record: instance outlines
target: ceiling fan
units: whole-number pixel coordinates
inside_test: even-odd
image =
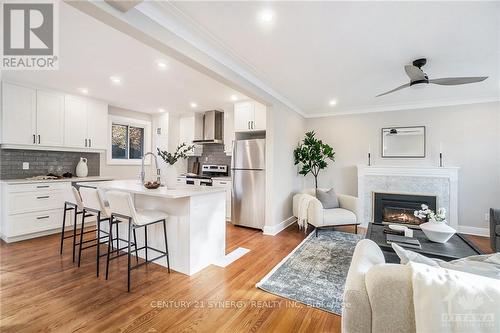
[[[427,60],[426,58],[422,58],[413,61],[412,65],[405,65],[405,70],[411,81],[396,88],[376,96],[379,97],[396,91],[405,88],[415,85],[422,84],[429,84],[429,83],[441,85],[457,85],[466,84],[484,81],[487,77],[454,77],[434,79],[429,79],[427,75],[421,68],[426,64]]]

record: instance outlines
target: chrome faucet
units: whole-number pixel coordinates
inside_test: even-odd
[[[154,153],[150,152],[148,152],[143,155],[141,165],[141,181],[143,185],[145,181],[145,170],[144,166],[145,158],[147,155],[152,155],[154,158],[156,168],[157,176],[157,181],[160,182],[161,182],[160,173],[161,172],[159,168],[158,167],[158,162],[157,157]]]

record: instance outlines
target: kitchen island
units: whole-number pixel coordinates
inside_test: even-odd
[[[187,186],[179,186],[175,189],[169,189],[162,187],[155,189],[147,189],[136,180],[121,180],[119,181],[93,182],[81,183],[77,185],[97,188],[104,191],[115,190],[129,192],[132,196],[137,209],[153,209],[163,211],[170,215],[166,222],[167,228],[167,236],[171,269],[187,275],[193,275],[209,265],[216,262],[225,256],[225,235],[226,231],[225,210],[225,190],[221,188]],[[148,246],[164,250],[164,241],[162,225],[158,224],[148,227]],[[128,229],[124,224],[120,224],[119,232],[120,238],[127,239]],[[137,241],[140,248],[144,243],[144,235],[140,229],[137,233]],[[166,260],[162,258],[154,262],[166,267]],[[139,257],[145,258],[145,251],[139,251]],[[154,257],[158,254],[151,251],[147,257]],[[107,223],[102,223],[103,229],[107,229]],[[126,246],[123,242],[120,247]]]

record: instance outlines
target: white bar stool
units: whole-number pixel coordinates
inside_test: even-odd
[[[68,238],[72,238],[73,240],[72,260],[75,262],[75,258],[76,246],[78,245],[76,241],[77,233],[77,216],[83,214],[83,206],[80,194],[76,188],[73,185],[69,191],[65,191],[64,196],[65,201],[64,205],[63,218],[63,222],[61,231],[60,250],[60,254],[64,253],[63,252],[63,248],[64,240]],[[74,211],[73,230],[73,234],[68,236],[65,235],[66,221],[66,215],[68,211]],[[89,233],[94,231],[83,232],[83,228],[80,229],[80,233]]]
[[[89,240],[83,241],[83,233],[80,234],[79,248],[78,267],[80,266],[82,250],[97,246],[96,257],[96,273],[99,277],[99,271],[100,257],[107,254],[100,255],[100,244],[107,244],[107,241],[101,242],[101,239],[106,239],[109,237],[109,233],[101,229],[101,222],[109,221],[109,228],[111,228],[112,224],[110,220],[111,216],[110,209],[106,206],[105,201],[101,192],[94,188],[86,187],[80,187],[80,195],[82,200],[84,217],[82,219],[82,229],[84,228],[85,220],[85,216],[91,215],[96,217],[96,237]],[[82,246],[83,244],[95,241],[95,244],[85,247]],[[104,237],[100,235],[104,233]]]
[[[136,210],[131,196],[129,193],[117,191],[107,191],[106,195],[109,202],[111,213],[111,220],[118,219],[128,221],[127,256],[128,254],[127,285],[127,289],[130,293],[131,274],[131,270],[139,267],[147,263],[155,261],[166,256],[168,272],[170,272],[166,226],[166,220],[168,216],[165,212],[157,210]],[[139,263],[132,267],[131,264],[131,234],[136,229],[144,227],[145,235],[145,246],[138,248],[134,242],[137,261],[137,251],[145,249],[145,262]],[[147,241],[147,226],[158,223],[162,223],[165,243],[165,251],[149,247]],[[106,280],[108,277],[109,261],[120,256],[120,254],[110,259],[110,247],[108,246],[106,269]],[[149,260],[147,253],[148,249],[160,253],[161,255]],[[113,237],[110,227],[110,233],[108,242],[112,242]]]

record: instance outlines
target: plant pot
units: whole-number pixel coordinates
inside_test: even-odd
[[[441,222],[431,221],[430,222],[424,223],[419,226],[429,240],[434,242],[441,243],[446,243],[457,231],[445,223],[446,221]]]
[[[161,174],[162,181],[168,189],[175,189],[177,185],[177,180],[178,174],[175,165],[173,165],[166,163],[164,168],[162,169]]]

